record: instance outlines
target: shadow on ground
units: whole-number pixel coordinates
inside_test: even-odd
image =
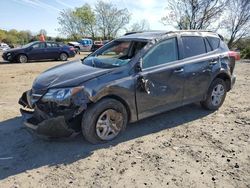
[[[0,180],[23,172],[43,166],[52,166],[60,164],[70,164],[78,160],[84,159],[92,154],[96,149],[105,148],[140,137],[164,130],[179,126],[185,123],[204,117],[211,113],[211,112],[203,110],[199,105],[192,104],[187,106],[170,111],[132,124],[128,124],[126,131],[116,139],[105,144],[97,145],[92,145],[86,142],[81,135],[69,140],[63,140],[45,141],[28,132],[26,128],[22,126],[22,117],[17,117],[1,122],[0,123]]]

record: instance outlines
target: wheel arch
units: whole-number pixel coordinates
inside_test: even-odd
[[[16,54],[14,57],[15,60],[18,60],[18,58],[20,55],[24,55],[28,58],[26,59],[29,60],[29,58],[28,54],[27,54],[23,52]]]
[[[106,99],[114,99],[121,103],[125,108],[127,112],[128,120],[129,123],[131,119],[131,113],[128,103],[121,97],[117,95],[111,94],[109,95],[107,95],[100,98],[98,100],[93,103],[95,103],[101,100]]]
[[[213,80],[216,80],[214,79],[219,78],[225,81],[227,87],[227,91],[230,91],[231,87],[231,81],[230,77],[227,73],[223,72],[221,72],[215,76]]]
[[[68,56],[66,57],[69,57],[69,53],[66,51],[62,51],[59,53],[59,57],[62,53],[64,53]]]

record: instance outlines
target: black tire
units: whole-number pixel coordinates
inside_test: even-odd
[[[62,52],[59,57],[60,60],[63,61],[67,61],[68,57],[67,53]]]
[[[94,104],[89,105],[86,111],[84,112],[81,125],[82,127],[82,131],[83,135],[88,142],[95,144],[99,143],[103,143],[113,139],[117,137],[121,132],[125,130],[127,124],[128,118],[127,112],[126,109],[123,104],[116,100],[115,99],[105,98]],[[118,122],[120,122],[119,131],[115,137],[111,139],[105,140],[98,136],[97,125],[98,121],[102,115],[104,113],[109,110],[113,110],[117,112],[122,119]],[[116,128],[117,127],[116,125],[118,124],[115,124]]]
[[[217,79],[214,79],[209,88],[207,93],[206,98],[203,102],[202,100],[201,103],[202,107],[208,110],[215,110],[219,109],[222,105],[225,99],[227,91],[227,87],[225,81],[219,78],[215,78]],[[219,98],[221,99],[216,102],[215,101],[213,91],[216,92],[216,86],[218,89],[218,86],[223,87],[224,91],[224,94],[221,94],[221,95]]]
[[[25,54],[22,54],[18,55],[17,59],[19,63],[27,63],[28,62],[28,58]]]
[[[80,54],[80,49],[81,48],[77,47],[74,49],[76,50],[76,54]]]

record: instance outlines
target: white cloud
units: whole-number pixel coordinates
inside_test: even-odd
[[[57,12],[61,11],[61,10],[47,3],[43,2],[39,0],[13,0],[16,2],[24,4],[22,5],[26,5],[36,8],[42,8],[49,11],[57,11]]]

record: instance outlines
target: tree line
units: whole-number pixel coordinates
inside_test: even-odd
[[[127,8],[119,9],[117,6],[110,2],[105,2],[100,0],[96,3],[94,7],[92,7],[87,3],[81,7],[78,7],[74,9],[67,9],[60,12],[60,16],[58,17],[58,21],[61,27],[57,30],[62,34],[66,35],[75,39],[76,40],[85,36],[93,38],[99,37],[103,39],[112,39],[116,37],[121,30],[127,31],[146,30],[150,29],[149,23],[145,19],[135,23],[129,27],[125,27],[130,23],[131,15]]]
[[[217,31],[221,31],[228,41],[229,48],[236,47],[236,44],[243,38],[250,35],[250,0],[171,0],[166,3],[166,15],[161,20],[162,24],[167,26],[171,25],[180,30],[189,30],[193,29]],[[100,0],[92,8],[88,3],[82,6],[74,9],[63,10],[58,18],[60,26],[59,31],[63,34],[76,39],[83,36],[89,36],[93,38],[99,36],[104,39],[109,39],[117,37],[117,34],[122,30],[127,31],[146,30],[150,29],[149,23],[145,20],[135,23],[131,26],[127,28],[132,16],[127,9],[118,9],[113,3]]]

